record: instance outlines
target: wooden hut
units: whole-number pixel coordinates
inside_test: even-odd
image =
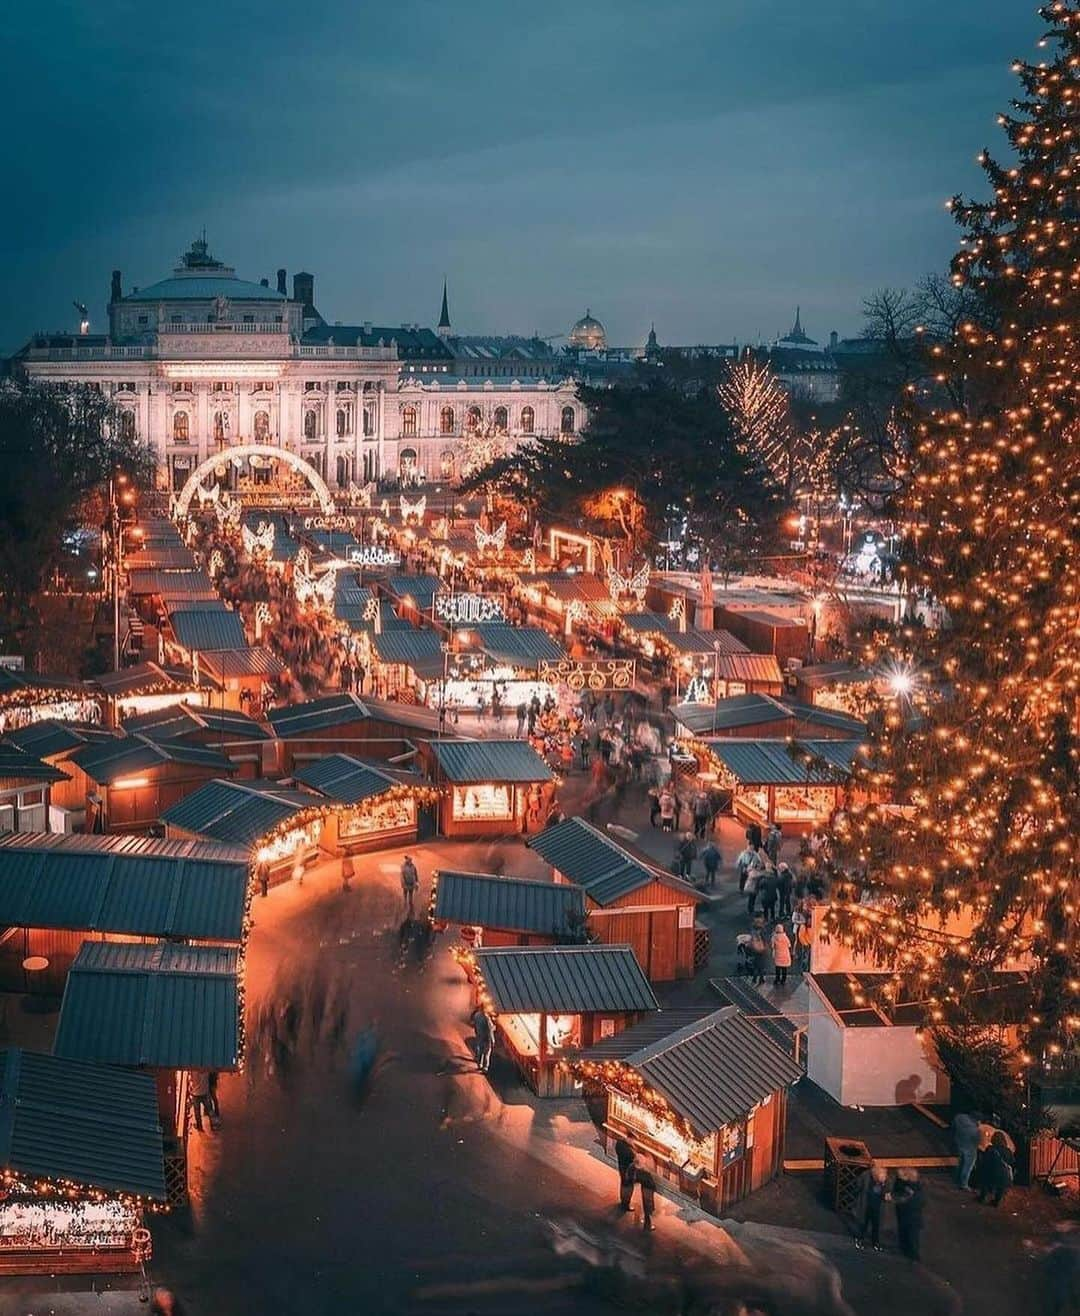
[[[10,743],[0,742],[0,831],[46,831],[49,825],[51,791],[54,785],[64,781],[64,773],[52,765]]]
[[[384,765],[365,762],[347,754],[332,754],[311,762],[294,774],[296,780],[319,795],[327,804],[321,841],[322,848],[333,854],[353,854],[405,844],[432,836],[436,831],[438,793],[418,773],[392,769]]]
[[[731,738],[694,742],[693,749],[698,758],[703,779],[720,789],[731,793],[733,815],[742,822],[763,825],[776,822],[793,833],[809,831],[825,824],[843,800],[854,761],[862,742],[843,740],[778,741]]]
[[[559,1062],[578,1050],[619,1032],[660,1008],[630,946],[595,946],[511,947],[460,951],[457,956],[471,979],[475,1002],[496,1017],[498,1042],[538,1096],[564,1096],[577,1091],[576,1082]]]
[[[193,704],[206,704],[211,694],[211,690],[194,682],[190,672],[162,666],[155,662],[144,662],[115,672],[103,674],[94,679],[94,685],[104,698],[105,706],[104,725],[113,728],[118,727],[124,717],[137,715],[181,702]]]
[[[125,733],[142,735],[158,743],[174,743],[208,746],[224,754],[233,763],[240,777],[256,778],[262,775],[264,749],[272,739],[265,725],[238,710],[208,706],[194,707],[183,703],[162,709],[125,719],[122,726]]]
[[[475,947],[549,945],[579,940],[583,937],[586,921],[585,894],[580,888],[546,881],[448,870],[436,870],[433,875],[430,915],[437,932],[456,926],[466,942]]]
[[[658,982],[691,977],[695,971],[697,945],[696,908],[701,896],[693,886],[636,857],[582,818],[565,819],[531,838],[529,844],[553,869],[556,881],[582,887],[586,898],[589,930],[604,944],[630,945],[650,981]],[[707,932],[702,928],[701,936],[707,948]]]
[[[757,693],[778,696],[783,692],[783,679],[778,660],[774,655],[747,653],[722,653],[717,656],[715,671],[716,697],[721,698],[748,693]]]
[[[257,644],[235,648],[201,652],[199,656],[201,672],[223,697],[222,706],[229,709],[239,709],[261,717],[266,707],[266,691],[272,688],[286,670],[285,664],[266,646]]]
[[[340,692],[304,702],[271,709],[268,714],[268,722],[278,742],[278,770],[282,776],[290,776],[307,764],[335,752],[346,753],[362,759],[395,760],[408,756],[414,747],[408,735],[416,728],[392,721],[384,711],[375,712],[355,694]]]
[[[441,832],[447,837],[469,837],[503,835],[541,827],[554,793],[554,773],[530,745],[520,740],[452,741],[428,741],[422,748],[423,758],[429,763],[435,784],[446,787],[441,806]]]
[[[752,652],[777,656],[782,665],[789,659],[805,660],[809,646],[809,633],[805,620],[761,609],[728,608],[720,607],[716,611],[721,624],[743,641]]]
[[[620,1137],[630,1142],[642,1163],[661,1180],[718,1216],[778,1175],[783,1161],[788,1089],[803,1076],[801,1068],[733,1005],[710,1012],[676,1010],[660,1013],[590,1047],[567,1062],[571,1074],[588,1087],[602,1088],[608,1097],[603,1133],[605,1147]]]
[[[801,703],[833,709],[861,719],[872,711],[877,700],[876,696],[887,684],[880,675],[868,669],[856,667],[847,662],[835,661],[802,666],[788,673],[788,684],[791,695]]]
[[[63,766],[72,755],[88,745],[115,739],[116,733],[95,724],[69,724],[52,718],[29,725],[6,736],[7,741],[60,771],[61,777],[51,784],[48,830],[63,832],[81,830],[85,822],[86,800],[85,784],[66,772]]]
[[[867,729],[865,723],[835,711],[755,693],[724,698],[714,703],[689,703],[677,705],[672,709],[677,737],[683,739],[730,737],[754,739],[807,738],[865,740]]]
[[[94,686],[66,676],[41,674],[3,667],[0,671],[0,734],[7,733],[41,720],[52,719],[75,722],[96,723],[101,721],[101,702],[99,693]]]

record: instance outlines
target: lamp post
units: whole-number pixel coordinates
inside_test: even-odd
[[[111,555],[113,642],[113,671],[120,671],[119,605],[120,575],[122,563],[124,523],[121,518],[121,502],[126,508],[134,504],[134,493],[128,486],[128,476],[121,474],[110,478],[109,487]]]
[[[454,629],[454,624],[452,618],[448,624],[448,641],[442,645],[443,664],[442,679],[438,712],[438,729],[437,734],[440,739],[444,733],[446,713],[446,691],[450,656],[453,651]],[[470,638],[469,631],[461,631],[457,633],[460,640],[467,644]]]

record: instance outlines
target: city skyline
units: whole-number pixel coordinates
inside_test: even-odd
[[[637,345],[655,322],[661,342],[762,341],[788,331],[797,303],[813,338],[858,333],[862,299],[880,286],[908,284],[946,263],[957,242],[943,201],[960,187],[981,188],[975,153],[996,134],[993,120],[1011,78],[1001,50],[1031,55],[1030,13],[1005,1],[872,7],[841,0],[816,5],[678,4],[659,29],[636,4],[594,5],[585,14],[557,5],[523,34],[478,0],[468,22],[415,0],[391,14],[324,3],[298,15],[270,4],[253,30],[244,15],[194,3],[180,33],[159,14],[117,0],[87,9],[54,0],[14,17],[12,98],[34,108],[9,152],[13,203],[0,221],[5,248],[21,251],[0,316],[0,347],[14,351],[35,330],[74,326],[73,300],[89,305],[93,329],[103,329],[109,272],[120,267],[126,288],[162,279],[204,224],[213,250],[247,278],[273,277],[277,267],[311,270],[328,321],[434,324],[444,275],[456,331],[564,334],[589,305],[616,344]],[[47,164],[57,142],[67,142],[63,170]]]

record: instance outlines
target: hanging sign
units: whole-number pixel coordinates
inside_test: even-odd
[[[328,531],[342,531],[351,532],[355,527],[357,518],[343,514],[330,515],[308,516],[303,519],[303,528]]]
[[[433,618],[453,624],[473,624],[505,621],[506,617],[500,597],[468,593],[455,593],[453,594],[435,594],[433,601]]]
[[[538,669],[538,679],[553,687],[565,683],[572,692],[587,689],[594,691],[631,689],[635,683],[636,662],[632,659],[591,660],[575,661],[567,659],[557,661],[541,660]]]
[[[394,550],[378,545],[351,545],[346,547],[346,559],[351,563],[362,566],[395,566],[400,565],[400,555]]]

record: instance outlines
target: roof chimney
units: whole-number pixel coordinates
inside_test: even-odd
[[[830,351],[836,352],[835,351],[838,345],[838,334],[835,330],[830,333],[829,343]]]
[[[302,304],[306,318],[314,315],[314,275],[304,272],[300,272],[293,275],[293,300]]]
[[[287,297],[287,273],[285,268],[279,268],[277,271],[277,291]]]
[[[268,278],[264,277],[260,279],[260,286],[268,288],[269,286],[269,282]]]
[[[122,299],[121,270],[113,270],[111,278],[110,302],[117,302]]]

